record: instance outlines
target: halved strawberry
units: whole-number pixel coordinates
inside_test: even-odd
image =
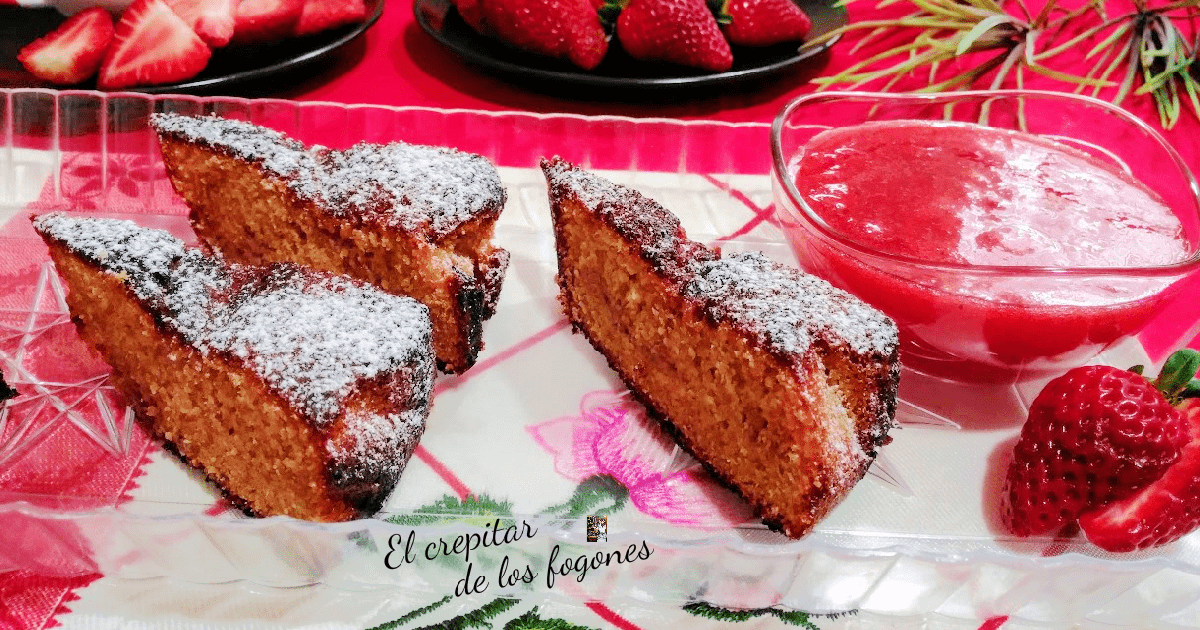
[[[305,0],[241,0],[235,13],[235,28],[232,42],[240,44],[274,43],[291,36],[303,12]]]
[[[1155,385],[1137,372],[1106,366],[1088,366],[1072,370],[1048,383],[1031,405],[1028,419],[1023,427],[1005,481],[1003,518],[1009,530],[1019,536],[1044,533],[1076,520],[1083,513],[1130,496],[1157,480],[1179,458],[1188,438],[1184,419]]]
[[[1127,552],[1170,543],[1200,527],[1200,400],[1191,399],[1183,406],[1190,428],[1191,441],[1184,448],[1180,460],[1166,471],[1163,476],[1135,495],[1081,515],[1079,519],[1080,528],[1089,541],[1105,550],[1117,552]]]
[[[219,48],[228,44],[233,36],[235,25],[235,11],[237,3],[233,0],[166,0],[174,12],[181,17],[205,43],[214,48]]]
[[[299,36],[309,35],[351,24],[362,22],[368,16],[364,0],[306,0],[303,5],[303,10],[294,30],[294,35]]]
[[[1134,495],[1081,515],[1079,522],[1081,529],[1090,542],[1106,550],[1118,552],[1132,551],[1170,543],[1200,527],[1200,397],[1200,383],[1194,379],[1200,360],[1200,354],[1185,350],[1175,354],[1168,361],[1163,371],[1167,378],[1164,387],[1183,400],[1178,407],[1189,429],[1189,442],[1183,449],[1180,459],[1157,480]],[[1157,382],[1165,381],[1161,374]]]
[[[169,83],[191,78],[204,69],[211,56],[211,48],[162,0],[136,0],[123,14],[115,29],[114,41],[101,67],[98,86],[103,89],[117,89],[137,85],[149,85]]]
[[[107,11],[99,7],[93,7],[71,17],[52,32],[22,48],[17,57],[21,64],[34,76],[53,83],[67,85],[78,83],[91,77],[96,73],[113,38],[114,31],[112,17]]]

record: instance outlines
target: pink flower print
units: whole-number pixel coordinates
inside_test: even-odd
[[[39,210],[69,208],[73,210],[181,215],[187,213],[187,206],[175,192],[156,150],[152,153],[130,153],[115,151],[99,154],[92,152],[64,152],[57,191],[51,180],[42,194],[42,198],[32,204],[30,209]]]
[[[643,407],[624,393],[598,391],[587,394],[580,403],[581,415],[559,418],[527,428],[534,440],[554,457],[556,472],[578,482],[597,475],[608,475],[627,487],[630,501],[642,513],[677,524],[700,528],[725,528],[749,521],[754,517],[748,506],[729,490],[717,484],[697,461],[675,444],[657,423],[647,418]]]

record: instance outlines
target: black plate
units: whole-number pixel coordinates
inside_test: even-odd
[[[296,69],[323,58],[361,35],[381,17],[385,0],[365,0],[369,14],[366,21],[302,38],[296,38],[270,45],[248,46],[231,46],[215,50],[206,69],[193,78],[175,84],[131,87],[126,90],[150,93],[175,93],[206,92]],[[28,74],[16,60],[17,53],[22,47],[57,27],[65,18],[53,9],[29,9],[0,6],[0,86],[17,87],[53,87]],[[74,88],[94,89],[95,81],[91,81]]]
[[[761,48],[733,47],[734,64],[730,71],[714,73],[669,64],[649,63],[631,58],[616,44],[611,45],[604,61],[594,71],[584,71],[566,62],[517,50],[495,40],[479,35],[463,21],[449,0],[414,0],[414,12],[419,25],[435,39],[472,63],[487,69],[532,82],[550,82],[554,85],[596,88],[636,88],[643,89],[726,85],[765,78],[798,67],[822,53],[835,43],[836,38],[802,52],[795,43]],[[838,5],[840,0],[795,0],[810,15],[813,25],[809,37],[815,38],[846,24],[846,9]]]

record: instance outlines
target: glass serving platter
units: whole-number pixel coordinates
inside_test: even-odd
[[[1189,626],[1200,622],[1200,535],[1140,554],[1106,555],[1078,538],[1011,540],[996,523],[999,484],[1027,402],[1042,383],[991,390],[904,378],[901,394],[901,423],[869,474],[809,537],[790,541],[754,520],[740,500],[713,481],[630,401],[604,361],[564,319],[557,301],[553,241],[540,158],[557,155],[641,190],[678,214],[691,237],[730,249],[758,249],[783,262],[793,257],[771,215],[769,125],[464,111],[131,94],[14,90],[0,94],[0,370],[20,394],[0,411],[0,571],[20,569],[65,576],[95,573],[130,579],[165,577],[205,585],[239,581],[272,587],[322,585],[352,591],[401,588],[436,601],[484,577],[490,594],[681,605],[700,601],[722,606],[976,619],[998,612],[1029,623]],[[395,492],[376,519],[318,525],[286,518],[250,519],[229,508],[216,490],[146,437],[107,382],[108,368],[77,338],[62,299],[64,291],[27,216],[50,210],[129,218],[194,241],[183,207],[168,183],[146,116],[156,110],[243,118],[328,147],[394,140],[452,146],[487,156],[498,165],[509,194],[496,239],[514,255],[495,316],[484,327],[485,348],[478,364],[461,377],[439,376],[427,432]],[[1123,366],[1160,359],[1163,349],[1194,337],[1195,312],[1166,313],[1150,345],[1129,339],[1097,360]],[[588,517],[606,518],[606,541],[588,542]],[[527,567],[536,575],[531,581],[498,578]],[[596,558],[604,556],[583,575],[574,558]]]

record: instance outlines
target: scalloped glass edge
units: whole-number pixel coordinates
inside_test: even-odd
[[[1195,625],[1200,619],[1200,567],[1169,555],[1118,560],[1075,553],[1035,558],[1045,541],[1030,543],[1031,554],[998,553],[966,539],[949,546],[945,538],[820,530],[800,541],[753,540],[762,527],[746,527],[684,538],[667,536],[646,521],[612,535],[610,544],[646,541],[662,552],[653,560],[622,567],[606,580],[580,582],[575,590],[541,589],[536,596],[617,600],[676,605],[697,601],[736,607],[775,606],[812,612],[837,612],[854,609],[885,615],[938,615],[967,620],[990,612],[1036,623],[1091,622],[1131,626],[1153,620],[1162,627]],[[15,148],[62,151],[73,139],[61,130],[134,123],[155,108],[184,112],[239,113],[302,138],[336,146],[359,140],[387,141],[406,120],[433,117],[441,123],[424,128],[429,138],[406,136],[408,141],[435,144],[452,132],[457,148],[486,155],[502,166],[533,167],[541,156],[561,153],[563,137],[587,136],[590,142],[563,156],[587,168],[636,171],[678,173],[768,174],[767,124],[434,109],[165,95],[111,94],[33,89],[0,91],[0,211],[16,212],[23,204],[13,166]],[[248,582],[277,588],[319,584],[350,591],[393,588],[424,589],[441,597],[450,584],[383,568],[381,553],[393,535],[417,530],[423,538],[442,538],[461,533],[461,525],[401,526],[375,519],[337,524],[313,524],[286,518],[232,519],[190,514],[143,516],[112,508],[64,512],[15,503],[0,504],[0,520],[7,526],[26,527],[63,552],[54,565],[43,565],[20,549],[0,549],[0,570],[23,569],[54,575],[76,575],[96,571],[123,579],[167,578],[196,583]],[[553,544],[581,546],[580,522],[568,519],[547,524],[549,534],[507,549],[540,559]],[[758,145],[758,151],[711,151],[731,143]],[[52,169],[49,182],[57,191],[59,173]],[[80,552],[96,542],[100,546],[90,554]]]

